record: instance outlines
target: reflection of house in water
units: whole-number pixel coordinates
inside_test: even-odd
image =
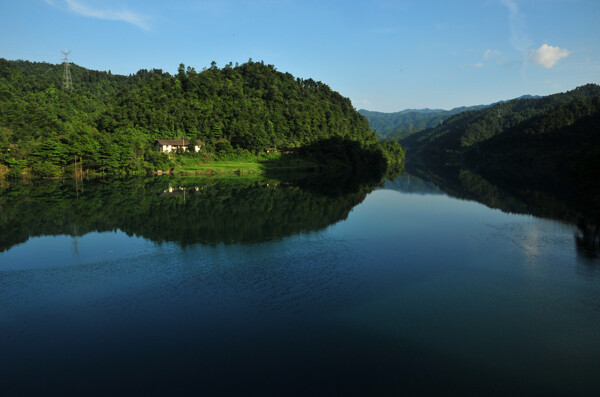
[[[276,182],[278,183],[272,182],[267,182],[266,184],[265,182],[265,187],[270,188],[286,187],[297,186],[296,184],[289,182]]]
[[[190,141],[183,139],[158,139],[155,143],[155,148],[160,152],[170,153],[180,151],[188,151],[189,149]],[[204,143],[200,141],[196,141],[196,145],[194,147],[194,152],[199,152],[203,144]]]
[[[278,153],[287,154],[296,153],[298,150],[298,148],[285,148],[281,149],[275,148],[267,148],[266,151],[267,154],[272,153]]]
[[[159,197],[185,197],[191,194],[200,195],[202,194],[200,187],[195,187],[192,189],[187,189],[183,187],[174,187],[169,185],[168,189],[163,190]]]

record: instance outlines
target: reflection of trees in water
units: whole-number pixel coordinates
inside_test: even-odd
[[[183,245],[197,243],[234,243],[271,240],[298,233],[320,230],[347,217],[351,209],[362,201],[375,185],[348,180],[349,176],[336,176],[317,184],[304,180],[283,183],[275,182],[249,181],[244,179],[180,178],[159,177],[146,179],[99,181],[88,182],[76,192],[72,182],[42,181],[31,184],[16,183],[4,188],[0,197],[2,212],[0,219],[0,250],[5,250],[34,236],[63,234],[70,235],[77,229],[77,236],[94,231],[113,231],[119,229],[131,235],[139,235],[157,242],[174,241]]]
[[[598,259],[600,256],[600,219],[595,222],[596,223],[581,221],[578,226],[578,232],[575,236],[577,251],[580,256],[590,259]]]
[[[419,177],[433,182],[450,195],[458,198],[477,201],[491,208],[499,209],[508,213],[525,214],[564,221],[577,225],[578,230],[575,234],[575,239],[578,255],[590,259],[600,259],[600,216],[593,200],[588,197],[582,198],[559,191],[553,191],[546,187],[532,185],[526,181],[515,179],[509,181],[505,179],[498,180],[483,176],[474,170],[455,167],[430,167],[413,165],[408,171]]]

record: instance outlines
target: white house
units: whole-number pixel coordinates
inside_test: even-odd
[[[179,150],[184,151],[188,151],[189,149],[190,141],[183,139],[156,139],[155,146],[158,151],[167,153],[176,152]],[[197,140],[194,148],[195,152],[200,152],[203,142]]]

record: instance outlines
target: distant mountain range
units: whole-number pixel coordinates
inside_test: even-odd
[[[447,119],[455,115],[468,111],[481,110],[499,103],[508,102],[503,101],[488,105],[465,106],[454,108],[450,110],[436,109],[407,109],[397,112],[389,113],[370,111],[362,109],[357,112],[366,117],[369,122],[371,129],[375,131],[380,139],[392,139],[399,140],[407,137],[417,132],[440,125]],[[516,99],[526,99],[537,98],[536,96],[525,95]]]

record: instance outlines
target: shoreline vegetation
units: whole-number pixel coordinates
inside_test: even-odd
[[[319,165],[313,162],[296,159],[292,160],[281,154],[272,155],[268,154],[261,155],[231,156],[225,159],[213,158],[206,156],[188,156],[184,154],[173,154],[165,157],[165,162],[169,166],[158,168],[151,167],[112,173],[105,173],[92,169],[86,169],[75,163],[66,166],[50,174],[39,174],[31,167],[22,168],[16,172],[4,166],[0,169],[0,178],[9,179],[30,179],[51,179],[78,178],[93,179],[97,178],[154,175],[172,175],[176,176],[195,175],[213,176],[218,175],[249,175],[253,174],[262,175],[269,173],[304,172],[314,173],[319,171]]]
[[[366,148],[354,141],[334,137],[307,145],[291,153],[283,153],[277,150],[270,153],[255,154],[242,150],[236,153],[216,155],[189,152],[177,153],[156,153],[155,156],[160,158],[161,168],[152,167],[154,163],[144,162],[136,170],[125,170],[121,172],[103,173],[93,169],[85,169],[82,160],[75,159],[72,164],[59,168],[53,168],[52,172],[40,172],[40,167],[30,166],[10,170],[5,164],[0,170],[0,179],[10,178],[40,178],[44,179],[79,178],[92,179],[96,178],[153,175],[198,176],[233,175],[254,175],[262,177],[283,174],[316,174],[350,172],[357,174],[397,174],[403,170],[405,152],[396,142],[383,143]]]

